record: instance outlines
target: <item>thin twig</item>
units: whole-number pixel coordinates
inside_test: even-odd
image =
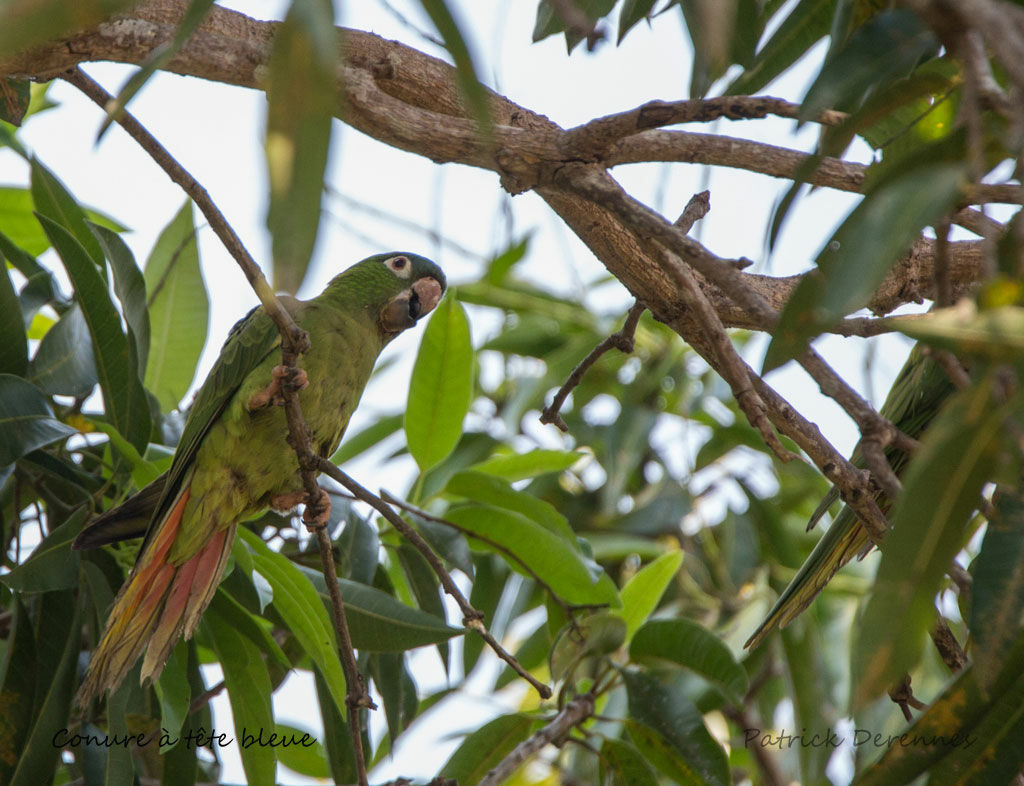
[[[517,768],[542,749],[549,744],[559,745],[564,738],[576,727],[588,720],[595,712],[595,695],[588,693],[574,698],[547,724],[517,746],[479,782],[479,786],[499,786],[507,780]]]
[[[953,674],[959,673],[968,663],[967,655],[944,619],[940,615],[930,633],[931,638],[940,657]]]
[[[710,193],[707,189],[693,195],[688,202],[674,223],[676,227],[686,234],[690,232],[695,223],[705,217],[710,212]]]
[[[465,625],[478,633],[499,658],[506,662],[518,675],[531,684],[544,699],[552,695],[549,687],[535,678],[488,632],[483,622],[483,613],[473,607],[454,583],[438,557],[418,532],[400,517],[384,499],[372,493],[327,459],[321,458],[318,467],[320,472],[331,477],[347,488],[356,498],[365,502],[375,509],[422,554],[438,577],[446,593],[452,597],[460,607]]]
[[[798,118],[802,105],[769,96],[725,96],[712,98],[671,101],[651,101],[631,110],[598,118],[568,130],[564,140],[565,151],[582,158],[598,157],[613,144],[626,137],[654,128],[692,122],[708,123],[723,118],[733,120],[762,119],[771,115],[787,118]],[[826,110],[813,119],[822,125],[837,126],[849,117],[844,113],[833,110]]]
[[[705,331],[706,344],[715,355],[709,359],[715,369],[729,385],[737,404],[750,423],[760,434],[765,443],[781,461],[786,462],[796,459],[797,455],[783,446],[766,415],[766,406],[751,383],[744,363],[730,340],[718,315],[698,285],[691,269],[676,255],[664,249],[662,266],[676,284],[682,300]]]
[[[123,112],[117,121],[125,130],[196,204],[226,248],[242,269],[266,311],[278,328],[282,338],[282,364],[289,369],[297,367],[298,357],[310,347],[308,334],[299,328],[277,298],[262,272],[205,189],[129,112]],[[337,580],[329,539],[322,523],[317,529],[324,571],[331,597],[337,641],[348,684],[347,702],[358,778],[361,786],[368,784],[358,718],[358,707],[373,707],[357,665],[345,617],[344,606]],[[304,420],[295,387],[286,383],[281,388],[289,434],[288,441],[295,451],[308,501],[305,519],[316,520],[323,511],[321,502],[327,498],[316,483],[316,457],[312,450],[309,429]],[[113,97],[96,82],[76,68],[62,74],[63,78],[81,91],[103,110]]]
[[[568,432],[568,426],[560,415],[560,410],[571,391],[579,385],[586,373],[602,355],[614,347],[627,354],[632,353],[634,346],[634,334],[640,318],[646,306],[637,300],[627,314],[623,327],[603,340],[576,366],[554,397],[549,405],[545,407],[539,419],[542,424],[554,424],[563,432]]]

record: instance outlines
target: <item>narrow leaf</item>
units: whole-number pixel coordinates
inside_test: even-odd
[[[69,232],[46,217],[38,216],[46,232],[63,263],[73,284],[92,338],[96,368],[107,414],[115,427],[140,452],[148,441],[150,421],[149,410],[144,390],[133,370],[135,359],[121,325],[120,317],[110,299],[106,283],[82,247]]]
[[[31,165],[31,191],[36,211],[68,231],[78,242],[97,266],[103,267],[103,255],[98,243],[86,225],[86,214],[60,180],[37,159],[33,159]],[[50,237],[51,245],[54,240]]]
[[[818,257],[818,271],[804,276],[782,311],[764,362],[764,371],[771,370],[803,352],[813,337],[846,315],[864,306],[900,255],[906,251],[923,228],[937,220],[956,203],[965,172],[961,161],[915,167],[883,184],[868,194],[837,230]]]
[[[146,370],[150,341],[150,321],[147,300],[145,279],[128,247],[117,234],[108,228],[88,221],[89,227],[96,237],[113,271],[115,293],[120,301],[130,335],[134,336],[134,342],[138,368],[143,376]]]
[[[333,116],[337,109],[336,65],[338,58],[338,41],[334,27],[332,3],[328,0],[295,0],[290,6],[285,19],[277,28],[270,60],[266,91],[268,100],[266,150],[270,187],[270,201],[266,224],[273,235],[274,283],[277,289],[295,293],[301,284],[311,257],[319,225],[321,201]]]
[[[927,634],[935,618],[934,598],[944,574],[957,551],[964,545],[969,517],[978,504],[981,488],[992,475],[998,458],[1010,405],[998,402],[993,391],[994,381],[990,375],[979,384],[954,394],[924,436],[921,446],[906,470],[901,497],[893,513],[893,531],[884,541],[877,577],[854,646],[854,704],[860,706],[879,695],[917,663]]]
[[[737,662],[728,647],[715,635],[699,624],[683,618],[652,620],[643,625],[636,633],[630,645],[630,657],[635,660],[650,659],[668,661],[689,669],[705,678],[721,690],[736,706],[740,705],[747,688],[747,673]]]
[[[215,611],[208,609],[201,622],[203,632],[212,645],[222,666],[234,723],[235,741],[249,785],[272,786],[276,783],[276,759],[274,746],[257,743],[256,737],[262,732],[265,737],[275,728],[271,703],[271,682],[265,665],[256,646],[218,617]]]
[[[473,354],[468,321],[462,305],[452,296],[444,298],[432,315],[423,335],[411,377],[404,423],[410,452],[423,472],[438,464],[452,452],[462,432],[462,424],[470,405],[473,385]]]
[[[237,535],[251,551],[255,569],[271,583],[274,592],[273,605],[323,675],[339,708],[344,711],[345,706],[346,684],[334,641],[333,627],[324,604],[313,586],[296,566],[284,556],[269,549],[258,536],[244,528],[239,528]]]
[[[521,713],[515,713],[495,718],[467,736],[440,771],[445,777],[450,778],[461,784],[479,783],[482,778],[521,742],[529,736],[536,722],[531,716]]]
[[[972,582],[969,627],[973,641],[971,653],[973,666],[982,685],[989,685],[999,672],[1024,620],[1024,497],[1020,488],[998,487],[993,498],[993,512],[988,519],[988,526],[977,557],[971,566]]]
[[[663,594],[678,571],[683,561],[683,551],[673,551],[661,555],[636,573],[621,590],[622,608],[615,612],[627,622],[627,642],[631,639],[636,631],[650,616],[656,608]]]
[[[435,27],[440,34],[447,50],[452,56],[457,72],[460,87],[468,102],[483,138],[489,140],[493,131],[493,120],[491,116],[489,91],[478,81],[476,67],[460,25],[453,15],[448,3],[443,0],[420,0],[420,4],[430,17]]]
[[[78,432],[54,418],[47,399],[38,388],[21,378],[7,374],[0,374],[0,468],[7,466],[31,451]]]
[[[78,568],[81,557],[80,552],[71,550],[71,542],[81,529],[88,512],[84,506],[76,511],[57,527],[37,546],[28,559],[0,577],[0,581],[13,590],[28,593],[43,592],[76,588],[79,582]]]
[[[837,0],[800,0],[756,54],[753,63],[724,89],[723,95],[753,94],[768,85],[808,52],[815,44],[829,33]]]
[[[529,574],[542,581],[556,594],[568,603],[619,605],[618,594],[609,577],[603,573],[597,581],[593,580],[583,556],[570,544],[541,525],[517,513],[492,507],[472,506],[449,511],[446,517],[470,536],[474,536],[502,555],[509,565],[518,570],[528,569]]]
[[[0,323],[0,373],[12,374],[23,377],[28,366],[28,348],[18,298],[5,263],[3,254],[0,253]]]
[[[206,289],[200,269],[198,247],[196,242],[191,201],[187,202],[161,233],[146,264],[144,276],[149,299],[149,312],[151,327],[151,346],[145,376],[146,385],[156,396],[165,412],[176,408],[187,392],[194,378],[197,364],[207,338],[209,303]]]
[[[49,395],[63,395],[83,398],[89,395],[98,382],[98,376],[94,358],[93,346],[88,324],[79,305],[75,303],[46,333],[41,340],[28,370],[28,379]]]
[[[631,725],[629,734],[643,754],[655,754],[655,765],[666,772],[665,764],[671,762],[677,770],[687,774],[682,782],[696,784],[731,784],[725,753],[706,729],[701,714],[675,683],[662,680],[647,672],[625,670],[623,675],[629,702],[629,716],[656,734],[644,734]],[[664,750],[664,742],[670,746],[670,750]]]

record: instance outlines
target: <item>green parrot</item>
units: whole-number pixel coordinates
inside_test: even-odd
[[[78,694],[79,705],[117,687],[145,650],[140,681],[156,680],[180,636],[190,637],[215,592],[229,557],[237,525],[269,507],[287,511],[305,499],[296,457],[286,441],[287,429],[280,391],[286,372],[280,363],[279,331],[262,307],[257,307],[233,327],[212,370],[195,398],[169,470],[118,507],[97,517],[76,539],[74,548],[87,548],[145,534],[135,565],[116,598]],[[311,348],[301,359],[303,370],[291,383],[302,388],[298,395],[316,453],[328,457],[336,448],[383,347],[435,307],[446,289],[446,277],[434,262],[412,253],[392,252],[367,258],[337,275],[320,296],[307,301],[281,297],[282,304],[311,338]]]
[[[852,508],[847,505],[839,513],[764,620],[744,646],[749,649],[760,644],[775,627],[784,627],[804,611],[840,568],[855,556],[862,557],[870,551],[873,543]],[[918,343],[912,350],[879,412],[904,433],[916,440],[921,436],[953,389],[947,373]],[[909,459],[905,452],[890,445],[883,452],[896,475],[901,475]],[[839,497],[838,489],[833,487],[812,515],[808,527],[809,531]],[[865,463],[858,447],[850,459],[855,466],[863,467]],[[892,502],[879,494],[878,503],[883,512],[887,513]]]

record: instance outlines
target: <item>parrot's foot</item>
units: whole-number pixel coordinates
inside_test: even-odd
[[[309,382],[306,372],[302,368],[277,365],[271,371],[272,379],[269,385],[263,390],[253,395],[248,402],[248,410],[259,410],[271,405],[281,406],[284,402],[283,393],[286,387],[298,392],[308,386]]]
[[[329,496],[322,488],[318,488],[318,495],[316,499],[311,501],[307,499],[306,506],[303,515],[303,521],[309,530],[314,530],[324,527],[328,522],[331,510],[331,504]]]
[[[270,504],[271,508],[280,512],[285,512],[291,510],[306,499],[307,495],[305,491],[297,491],[271,497]]]

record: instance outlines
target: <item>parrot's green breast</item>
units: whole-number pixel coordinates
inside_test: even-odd
[[[270,506],[270,498],[302,489],[296,456],[287,443],[288,430],[283,406],[271,406],[252,412],[245,406],[252,396],[265,388],[281,356],[275,351],[250,372],[220,419],[212,425],[197,454],[181,531],[168,558],[178,564],[193,555],[214,532],[251,517]],[[311,349],[299,360],[310,384],[298,394],[302,411],[313,438],[313,448],[319,455],[329,456],[338,445],[384,343],[373,321],[313,301],[301,304],[294,315],[298,325],[309,332],[312,338]]]

